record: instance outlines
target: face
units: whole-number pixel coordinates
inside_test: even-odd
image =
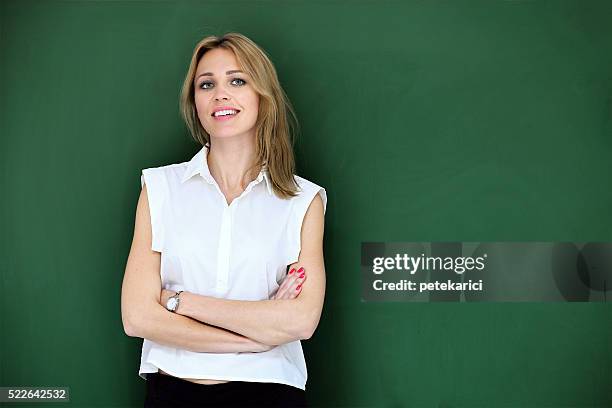
[[[226,138],[238,136],[255,137],[255,124],[258,116],[259,96],[251,86],[251,78],[245,72],[241,72],[233,51],[218,48],[207,51],[199,61],[196,71],[194,83],[194,98],[200,123],[212,138]],[[232,109],[229,115],[221,116],[215,116],[215,111]],[[229,112],[221,112],[225,115]]]

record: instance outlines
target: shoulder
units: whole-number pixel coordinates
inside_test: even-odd
[[[326,189],[322,186],[312,181],[300,176],[294,174],[294,178],[299,188],[298,195],[293,199],[303,202],[306,208],[307,208],[316,196],[319,195],[323,206],[323,210],[325,211],[327,202],[327,194]]]
[[[188,162],[182,162],[180,163],[175,163],[154,167],[144,168],[141,172],[141,185],[146,181],[154,182],[162,180],[170,185],[181,180],[187,168]]]
[[[176,193],[179,189],[182,178],[187,167],[187,162],[181,163],[174,163],[155,167],[143,168],[140,175],[142,194],[146,194],[151,205],[156,205],[160,206]]]
[[[302,195],[311,193],[315,193],[321,190],[325,190],[323,187],[317,184],[312,181],[298,175],[294,174],[294,178],[299,188],[299,194]]]
[[[189,162],[181,162],[179,163],[175,163],[163,165],[155,167],[146,168],[141,171],[148,172],[168,176],[168,177],[175,176],[181,177],[186,170]]]

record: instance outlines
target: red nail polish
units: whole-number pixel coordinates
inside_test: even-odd
[[[297,291],[301,288],[302,284],[301,284],[296,287],[296,291]]]
[[[304,267],[300,267],[297,272],[298,272],[298,273],[303,271],[304,269]]]
[[[302,273],[299,277],[299,278],[303,278],[305,275],[305,273]]]
[[[292,274],[295,270],[295,268],[292,268],[289,273],[290,274]]]

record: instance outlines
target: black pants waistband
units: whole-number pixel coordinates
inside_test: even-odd
[[[148,373],[147,378],[145,401],[144,408],[151,407],[307,407],[306,394],[304,390],[285,384],[258,382],[236,381],[214,384],[198,384],[183,379],[168,375],[156,373]]]

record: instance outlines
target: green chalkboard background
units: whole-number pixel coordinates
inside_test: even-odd
[[[131,239],[142,168],[186,161],[200,148],[189,137],[178,113],[178,94],[195,43],[206,35],[237,31],[250,37],[268,52],[300,119],[302,132],[296,143],[297,173],[327,188],[325,255],[328,284],[323,317],[313,338],[303,343],[309,370],[308,398],[312,406],[465,408],[472,407],[612,407],[612,308],[609,303],[442,303],[361,303],[360,242],[365,241],[612,241],[612,3],[605,1],[373,1],[1,1],[0,10],[1,313],[1,386],[70,386],[72,407],[143,406],[145,383],[137,374],[142,340],[126,336],[121,323],[120,290]]]

